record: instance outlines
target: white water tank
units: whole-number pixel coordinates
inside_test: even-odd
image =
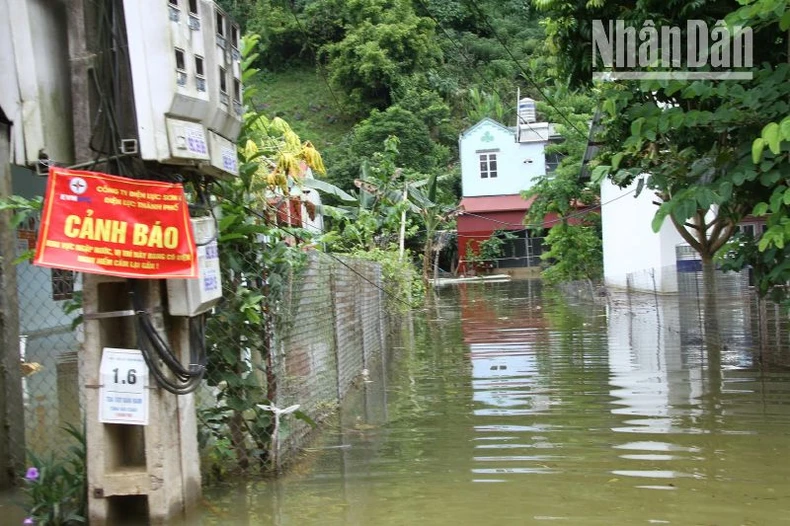
[[[523,98],[519,100],[518,109],[519,125],[536,122],[536,104],[534,100],[530,98]]]

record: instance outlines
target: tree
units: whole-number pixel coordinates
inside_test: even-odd
[[[555,126],[562,139],[559,143],[546,145],[546,156],[560,156],[560,162],[553,172],[541,178],[528,190],[522,193],[523,198],[533,200],[524,221],[532,231],[540,233],[544,231],[545,218],[550,214],[558,216],[558,220],[549,226],[549,232],[544,241],[545,251],[541,259],[549,266],[541,274],[550,283],[583,279],[600,279],[602,272],[602,249],[600,237],[600,219],[594,206],[598,201],[599,185],[581,177],[583,160],[587,145],[587,137],[578,132],[588,128],[595,102],[590,93],[570,91],[560,86],[547,91],[553,101],[552,105],[539,103],[538,108]]]
[[[770,45],[785,36],[768,26],[755,33],[756,66],[753,80],[694,80],[645,80],[622,83],[607,83],[597,86],[603,101],[602,140],[604,144],[601,164],[594,170],[594,179],[609,177],[617,184],[625,185],[636,179],[644,180],[640,187],[655,190],[660,199],[653,226],[656,230],[669,217],[683,238],[700,253],[707,285],[712,286],[713,259],[735,230],[736,225],[771,181],[781,177],[776,166],[756,166],[751,160],[751,141],[765,122],[775,119],[785,109],[788,92],[787,68],[779,64],[785,60],[785,46]],[[637,4],[634,8],[599,2],[580,2],[565,3],[554,0],[539,0],[548,17],[547,31],[561,71],[576,85],[592,85],[591,23],[593,19],[623,19],[639,27],[649,20],[685,28],[687,19],[705,20],[712,28],[717,20],[738,7],[734,2],[704,1],[687,4],[673,0],[662,4]]]
[[[319,49],[319,59],[328,71],[330,81],[339,92],[344,93],[350,106],[363,112],[373,108],[385,109],[392,101],[392,90],[396,88],[400,79],[418,71],[427,69],[438,63],[442,55],[434,34],[434,22],[429,18],[417,16],[408,0],[354,0],[340,10],[348,21],[342,40],[327,43]]]
[[[288,278],[305,260],[303,251],[290,245],[286,238],[291,234],[270,220],[270,199],[277,195],[289,195],[290,186],[299,182],[302,162],[319,172],[323,169],[320,156],[309,142],[302,142],[284,121],[277,119],[270,121],[260,113],[246,113],[238,141],[240,161],[239,177],[217,182],[216,191],[221,215],[218,221],[218,241],[222,275],[224,301],[208,321],[206,332],[208,363],[207,382],[216,389],[217,406],[203,411],[201,415],[216,440],[229,440],[239,469],[247,469],[254,458],[264,466],[275,423],[271,415],[259,406],[276,399],[276,384],[271,357],[271,346],[277,314],[281,309]],[[253,66],[259,37],[246,35],[242,41],[243,76],[247,80],[258,72]]]
[[[338,186],[346,190],[353,188],[353,181],[361,176],[360,168],[364,159],[369,158],[377,152],[383,152],[386,139],[391,136],[398,137],[398,145],[395,163],[398,167],[423,173],[429,174],[446,164],[449,154],[448,149],[432,141],[431,132],[425,122],[412,112],[396,105],[384,111],[373,110],[368,118],[356,125],[340,145],[327,155],[330,168],[329,179]]]

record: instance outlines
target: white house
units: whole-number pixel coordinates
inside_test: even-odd
[[[540,177],[546,176],[556,165],[556,160],[547,161],[545,147],[555,135],[553,126],[547,122],[536,122],[534,104],[531,99],[520,99],[518,115],[519,124],[511,128],[486,117],[460,134],[459,143],[463,197],[461,204],[462,211],[457,220],[460,264],[459,271],[466,272],[467,249],[476,250],[479,243],[487,239],[497,230],[512,230],[519,237],[505,247],[505,258],[499,261],[499,267],[536,266],[540,248],[527,234],[523,220],[530,203],[522,198],[519,193],[532,187]]]
[[[536,131],[524,136],[523,142],[517,142],[517,130],[503,125],[489,118],[485,118],[460,134],[459,147],[462,175],[463,197],[514,195],[533,186],[535,178],[546,175],[546,158],[544,152],[549,136],[549,123],[531,123],[530,127]]]

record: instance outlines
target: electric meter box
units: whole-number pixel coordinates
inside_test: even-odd
[[[197,246],[198,268],[199,279],[177,279],[167,280],[167,290],[170,316],[196,316],[209,310],[218,303],[222,296],[222,290],[215,218],[210,217],[192,218],[191,220]]]
[[[205,161],[210,159],[209,148],[209,144],[204,128],[198,123],[168,118],[166,120],[168,138],[170,146],[170,151],[173,158],[179,158],[183,160],[201,160]]]
[[[220,135],[209,130],[208,135],[208,140],[210,156],[210,163],[201,165],[201,172],[214,177],[221,177],[229,175],[238,176],[238,156],[236,146],[230,141]]]
[[[208,175],[225,176],[237,175],[237,169],[226,169],[237,165],[235,147],[233,163],[228,160],[224,140],[235,144],[242,122],[240,28],[211,0],[123,0],[123,4],[136,117],[139,153],[143,160],[173,165],[190,166]],[[218,134],[224,141],[209,140],[209,133]]]

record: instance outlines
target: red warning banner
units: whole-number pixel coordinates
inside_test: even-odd
[[[133,278],[197,278],[196,248],[183,189],[179,184],[132,179],[95,172],[80,171],[51,167],[49,175],[34,261],[36,265],[91,273]]]

